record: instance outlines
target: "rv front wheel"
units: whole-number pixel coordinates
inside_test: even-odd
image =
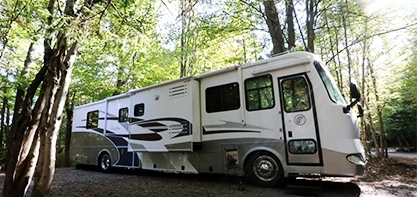
[[[101,171],[104,172],[109,172],[111,167],[111,159],[108,153],[105,153],[101,154],[101,155],[99,159],[99,166]]]
[[[247,171],[248,177],[253,183],[257,185],[266,187],[281,186],[284,181],[282,164],[280,162],[274,155],[266,153],[262,153],[254,156],[250,161]]]

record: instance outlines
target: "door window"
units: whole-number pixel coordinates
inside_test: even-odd
[[[308,110],[311,108],[309,92],[309,89],[305,78],[300,76],[301,77],[296,77],[288,79],[284,79],[281,84],[283,93],[284,106],[284,110],[287,112],[303,111]]]
[[[317,151],[316,144],[315,140],[311,139],[302,139],[298,140],[291,140],[288,142],[289,152],[292,154],[315,154]]]

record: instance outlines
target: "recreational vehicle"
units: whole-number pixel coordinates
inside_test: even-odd
[[[274,186],[282,184],[285,178],[314,174],[322,176],[342,176],[349,177],[363,175],[366,165],[364,150],[360,140],[357,115],[351,108],[358,103],[360,96],[355,85],[351,85],[351,96],[357,100],[347,104],[328,69],[316,55],[306,52],[293,52],[260,61],[233,66],[199,75],[186,77],[130,91],[95,102],[76,107],[74,111],[72,134],[71,158],[79,164],[98,165],[102,171],[107,172],[113,167],[123,167],[162,171],[193,173],[215,173],[239,175],[246,175],[253,183],[263,186]]]

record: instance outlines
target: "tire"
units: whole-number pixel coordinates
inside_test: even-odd
[[[246,166],[246,172],[249,179],[253,184],[264,187],[269,187],[280,186],[284,183],[283,168],[279,160],[274,155],[265,152],[261,152],[254,155],[248,160],[248,164]]]
[[[104,153],[100,155],[98,165],[101,171],[104,172],[110,172],[111,168],[111,158],[108,153]]]

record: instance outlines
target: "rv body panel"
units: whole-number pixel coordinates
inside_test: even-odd
[[[175,151],[192,151],[193,146],[193,142],[200,142],[200,132],[199,111],[199,101],[194,94],[198,87],[198,81],[187,79],[183,80],[161,86],[131,92],[130,101],[130,107],[129,116],[131,120],[129,124],[129,144],[132,151],[164,152]]]

